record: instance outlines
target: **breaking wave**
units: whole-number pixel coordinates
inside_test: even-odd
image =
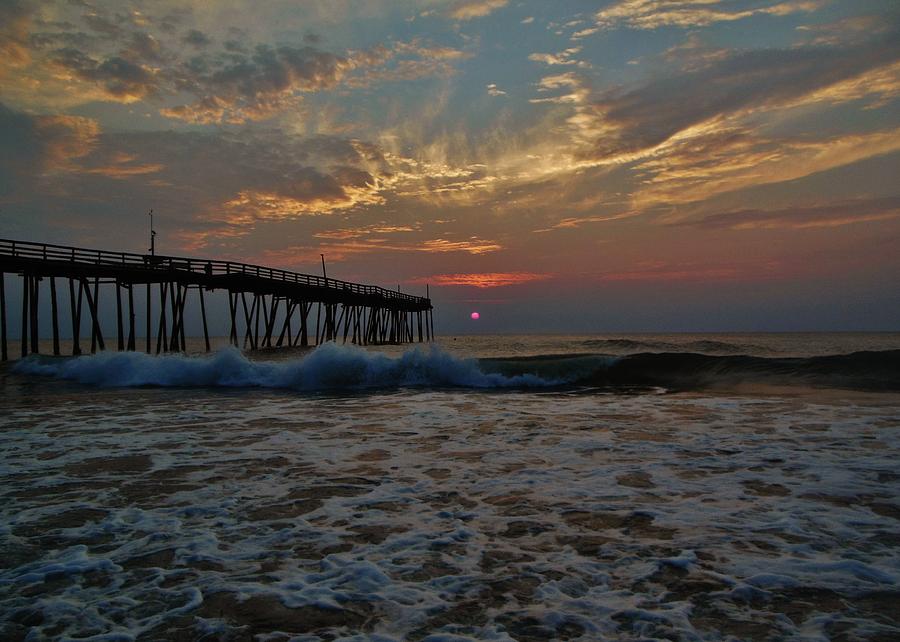
[[[252,387],[312,390],[401,387],[408,386],[451,386],[481,388],[522,387],[549,385],[546,381],[526,373],[512,376],[482,372],[477,361],[456,358],[437,348],[410,350],[397,358],[351,346],[343,346],[327,343],[300,358],[283,361],[252,361],[235,348],[226,348],[208,356],[195,357],[179,355],[152,356],[140,353],[103,353],[75,358],[57,359],[30,357],[17,363],[13,371],[25,374],[44,375],[86,384],[108,387],[158,386],[163,387]]]
[[[162,387],[251,387],[316,390],[415,387],[520,388],[576,385],[601,388],[648,387],[682,390],[732,387],[745,384],[795,385],[881,391],[900,391],[900,350],[858,352],[844,355],[788,358],[775,358],[740,355],[714,355],[678,352],[645,353],[617,356],[600,354],[550,355],[476,360],[458,358],[434,346],[427,349],[413,348],[397,358],[351,346],[325,344],[304,356],[284,361],[253,361],[231,347],[207,356],[151,356],[139,353],[105,353],[75,358],[29,357],[17,363],[12,370],[21,374],[42,375],[86,384],[109,387],[157,386]]]

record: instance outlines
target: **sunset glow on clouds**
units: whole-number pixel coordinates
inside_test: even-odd
[[[539,300],[579,328],[634,322],[632,328],[692,327],[713,318],[717,327],[750,327],[772,305],[786,327],[815,323],[880,329],[899,317],[900,237],[900,9],[891,1],[765,0],[619,0],[595,3],[483,0],[309,0],[256,3],[10,0],[0,6],[0,236],[144,251],[147,209],[155,208],[161,251],[257,261],[313,272],[324,253],[335,277],[430,290],[448,309],[492,291],[492,323],[524,322],[521,310]],[[859,302],[850,314],[840,310],[836,286]]]

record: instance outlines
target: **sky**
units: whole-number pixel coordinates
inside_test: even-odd
[[[154,209],[158,253],[229,259],[319,274],[324,253],[329,276],[433,295],[437,332],[900,330],[900,7],[895,0],[478,0],[52,1],[0,0],[0,237],[146,253],[150,210]]]

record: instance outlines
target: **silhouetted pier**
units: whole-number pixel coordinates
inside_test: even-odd
[[[431,299],[371,286],[237,262],[109,251],[0,239],[0,338],[3,360],[7,360],[7,328],[6,273],[22,276],[21,355],[39,352],[39,314],[42,281],[48,286],[54,355],[60,354],[60,321],[57,280],[65,283],[72,334],[72,353],[82,354],[80,335],[83,315],[90,327],[90,351],[107,349],[109,335],[105,335],[101,324],[100,299],[114,287],[117,350],[137,350],[135,288],[145,288],[145,352],[177,352],[186,350],[185,311],[190,291],[196,291],[206,350],[211,348],[204,291],[227,290],[230,319],[229,343],[251,348],[318,345],[328,341],[350,341],[360,345],[431,341],[434,337]]]

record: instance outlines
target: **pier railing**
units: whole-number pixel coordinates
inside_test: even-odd
[[[0,256],[97,266],[126,267],[148,270],[173,271],[184,271],[208,276],[221,275],[243,275],[301,285],[341,290],[358,295],[378,296],[390,300],[424,303],[428,299],[371,285],[367,285],[251,264],[237,262],[196,258],[106,251],[51,244],[0,239]]]

